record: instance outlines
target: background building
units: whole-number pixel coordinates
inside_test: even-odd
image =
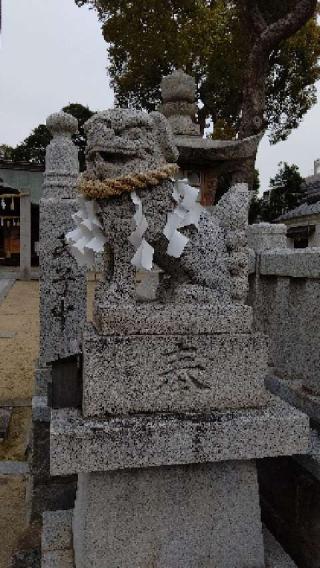
[[[34,266],[38,265],[39,219],[39,202],[41,197],[43,180],[43,165],[33,164],[25,162],[13,162],[0,159],[0,265],[13,266],[18,266],[20,261],[20,250],[21,246],[20,237],[20,199],[27,194],[30,196],[31,218],[31,226],[26,237],[31,239],[31,264]]]
[[[285,223],[288,227],[287,235],[292,244],[293,248],[320,247],[320,161],[319,159],[314,162],[314,174],[306,178],[303,185],[303,190],[304,196],[301,204],[297,207],[285,213],[278,218],[277,222]]]

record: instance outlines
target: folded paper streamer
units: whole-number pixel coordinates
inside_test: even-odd
[[[173,212],[168,214],[166,224],[163,233],[168,240],[167,254],[175,258],[180,258],[189,240],[190,239],[178,230],[189,225],[199,226],[199,221],[203,208],[198,202],[199,190],[189,185],[187,180],[177,180],[172,195],[177,205]],[[81,199],[79,211],[72,216],[77,225],[75,230],[67,233],[66,239],[79,265],[94,268],[95,254],[103,251],[107,239],[102,231],[102,227],[96,216],[95,201]],[[135,228],[129,237],[129,241],[136,251],[130,263],[139,270],[152,271],[153,263],[154,249],[143,236],[148,228],[148,222],[143,213],[142,202],[136,192],[132,192],[131,197],[136,209],[134,216]]]
[[[192,224],[197,228],[199,227],[199,222],[203,207],[198,203],[199,191],[198,189],[189,185],[187,180],[183,179],[184,180],[177,180],[175,186],[172,196],[178,205],[173,212],[168,214],[167,218],[167,222],[163,232],[169,242],[167,250],[167,254],[175,258],[179,258],[182,254],[189,240],[190,239],[177,230]]]
[[[72,217],[76,224],[76,229],[67,233],[65,238],[71,249],[73,255],[80,266],[92,269],[95,263],[95,254],[103,252],[105,244],[107,240],[102,231],[102,226],[96,216],[96,206],[94,201],[82,199],[79,199],[80,208]]]
[[[136,192],[131,192],[131,198],[136,208],[135,214],[133,218],[135,222],[136,226],[135,230],[131,234],[128,241],[133,245],[136,250],[136,252],[131,261],[131,264],[140,270],[150,271],[153,266],[153,261],[154,249],[143,237],[148,227],[148,223],[145,216],[143,214],[142,203]]]

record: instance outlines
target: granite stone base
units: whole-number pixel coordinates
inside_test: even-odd
[[[147,412],[208,412],[216,410],[265,406],[268,398],[263,381],[267,368],[267,339],[263,334],[250,332],[252,310],[246,306],[226,306],[223,310],[207,306],[198,309],[182,306],[158,309],[142,307],[131,313],[130,308],[126,310],[111,310],[104,328],[105,335],[100,335],[92,325],[88,326],[84,335],[83,413],[86,418]]]
[[[202,568],[264,568],[264,551],[255,462],[229,462],[224,463],[166,467],[107,473],[84,474],[79,477],[78,490],[74,516],[73,533],[76,567],[81,568],[194,568],[198,566]]]
[[[309,421],[305,415],[275,397],[271,397],[268,405],[264,408],[202,414],[181,415],[177,414],[142,415],[110,418],[106,420],[92,419],[84,419],[78,410],[63,409],[52,411],[51,430],[51,453],[50,466],[52,475],[68,475],[76,473],[107,471],[130,468],[211,462],[230,460],[245,460],[271,456],[300,454],[307,453],[309,444]]]
[[[46,512],[43,516],[42,547],[42,568],[49,567],[53,560],[56,560],[58,554],[60,564],[55,565],[55,568],[75,568],[74,560],[73,547],[72,522],[74,510],[62,511]],[[290,557],[284,551],[278,542],[270,532],[263,526],[263,532],[265,563],[265,568],[296,568],[296,565]],[[15,561],[12,565],[12,568],[25,568],[30,565],[33,568],[40,568],[40,557],[37,564],[35,560],[35,551],[20,551],[15,554]],[[30,541],[28,537],[29,548],[32,548]]]
[[[250,333],[252,329],[253,317],[252,308],[246,305],[238,304],[194,304],[190,303],[174,304],[160,304],[136,303],[138,304],[121,306],[112,304],[100,305],[96,306],[94,322],[99,335],[125,336],[132,335],[176,335],[234,333]]]

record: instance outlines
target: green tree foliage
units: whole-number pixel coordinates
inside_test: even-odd
[[[263,221],[271,222],[275,220],[284,213],[298,206],[301,202],[304,195],[303,182],[304,181],[299,171],[298,166],[294,164],[290,165],[285,162],[280,162],[278,171],[274,178],[270,178],[270,189],[268,199],[264,197],[259,198],[257,189],[252,199],[249,215],[249,223],[254,223],[262,220]]]
[[[303,179],[300,174],[298,166],[294,164],[290,165],[285,162],[279,162],[279,170],[275,177],[270,179],[270,189],[269,212],[269,217],[273,220],[282,214],[296,207],[300,202],[303,195],[302,187]]]
[[[47,128],[44,124],[39,124],[32,132],[22,143],[11,149],[11,155],[10,159],[16,162],[23,161],[36,164],[44,164],[45,160],[45,153],[47,145],[50,144],[51,136]]]
[[[243,88],[248,57],[255,39],[242,11],[242,1],[214,0],[141,0],[137,2],[126,0],[74,0],[79,6],[88,4],[96,8],[103,23],[103,31],[108,47],[110,65],[109,72],[119,105],[153,110],[160,101],[160,78],[175,68],[181,68],[196,77],[199,99],[203,105],[198,121],[203,125],[208,117],[217,125],[215,137],[235,136],[239,131],[243,101]],[[271,52],[269,58],[270,68],[266,83],[266,117],[272,142],[285,139],[293,128],[297,127],[304,115],[316,101],[315,82],[320,76],[318,62],[320,51],[320,28],[314,17],[302,29]],[[297,0],[256,0],[260,10],[268,24],[287,14]]]
[[[39,124],[23,142],[14,148],[4,145],[0,146],[0,150],[4,158],[15,162],[19,161],[23,161],[36,164],[44,164],[46,149],[51,140],[51,135],[45,124]],[[62,109],[65,112],[74,116],[78,120],[79,128],[79,132],[72,137],[79,150],[79,159],[81,172],[85,167],[85,151],[86,139],[83,127],[84,123],[91,117],[93,113],[89,108],[77,103],[72,103]]]
[[[8,160],[11,160],[12,158],[12,154],[14,149],[10,146],[5,144],[0,144],[0,158]]]

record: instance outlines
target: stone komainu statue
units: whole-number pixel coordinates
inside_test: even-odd
[[[135,209],[130,193],[134,189],[142,201],[144,214],[149,224],[145,237],[155,250],[154,261],[163,271],[159,291],[159,301],[167,302],[229,303],[233,301],[244,302],[247,293],[248,257],[246,234],[248,206],[248,192],[246,184],[237,184],[226,193],[212,212],[203,211],[198,229],[192,225],[180,230],[190,239],[180,259],[172,258],[166,253],[168,242],[163,233],[168,213],[172,212],[175,205],[172,195],[174,184],[172,178],[178,154],[169,125],[165,117],[157,112],[148,114],[138,111],[115,109],[97,113],[86,123],[87,145],[87,168],[80,181],[79,188],[86,197],[97,199],[99,214],[108,242],[106,247],[105,278],[98,292],[98,302],[135,301],[135,270],[131,263],[134,250],[128,239],[132,229],[132,219]]]

